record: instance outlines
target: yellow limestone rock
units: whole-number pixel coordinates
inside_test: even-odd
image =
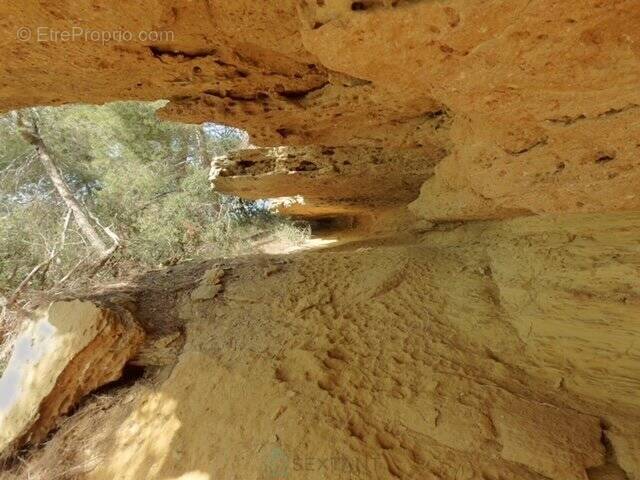
[[[143,332],[128,315],[99,307],[92,302],[75,300],[70,302],[54,302],[42,315],[27,326],[17,339],[8,365],[0,382],[0,454],[7,455],[26,444],[34,444],[42,441],[55,425],[58,418],[66,413],[85,395],[100,386],[119,378],[125,362],[134,354],[144,337]]]
[[[303,255],[274,270],[263,258],[237,266],[221,292],[219,283],[207,279],[188,295],[179,316],[185,323],[185,347],[168,379],[128,409],[120,406],[100,413],[101,463],[89,476],[96,479],[272,479],[277,475],[291,480],[339,478],[344,464],[329,461],[336,457],[365,468],[352,478],[386,479],[640,480],[640,355],[639,212],[640,4],[637,0],[316,0],[238,1],[142,0],[122,9],[106,8],[100,1],[80,2],[6,0],[0,3],[0,38],[4,55],[0,64],[0,110],[72,102],[169,99],[164,115],[175,120],[220,122],[247,129],[255,145],[278,148],[239,153],[216,180],[218,189],[250,198],[301,194],[307,202],[289,210],[308,217],[342,215],[381,224],[383,208],[415,228],[434,229],[427,233]],[[134,34],[131,42],[52,41],[50,32],[70,32],[76,25],[94,33],[117,28]],[[87,443],[100,436],[92,434],[75,440],[61,432],[60,444]],[[50,456],[82,457],[83,452],[51,449]],[[149,32],[171,33],[171,38],[142,39]],[[61,364],[36,378],[59,377]],[[500,219],[457,226],[453,221]],[[214,311],[206,300],[220,300]],[[155,309],[146,315],[158,322]]]

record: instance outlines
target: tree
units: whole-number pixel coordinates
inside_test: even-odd
[[[217,194],[211,191],[208,178],[209,160],[235,148],[248,146],[248,135],[236,129],[212,124],[191,125],[159,121],[155,114],[166,102],[120,102],[101,106],[81,105],[37,108],[0,117],[0,292],[13,292],[26,280],[24,287],[47,288],[57,283],[78,281],[92,275],[102,278],[116,277],[133,271],[188,259],[227,255],[248,251],[252,237],[261,232],[272,232],[292,226],[271,212],[264,203],[255,203]],[[61,244],[61,231],[65,233],[65,241]]]
[[[52,183],[67,207],[71,211],[78,226],[93,248],[99,256],[99,261],[110,256],[118,244],[117,237],[113,237],[114,243],[112,247],[108,247],[89,220],[90,213],[86,212],[72,193],[52,159],[40,135],[38,124],[38,116],[35,110],[20,112],[19,117],[20,132],[26,142],[32,145],[41,164]]]

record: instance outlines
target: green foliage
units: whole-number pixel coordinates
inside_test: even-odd
[[[102,106],[44,107],[33,111],[46,147],[74,194],[99,221],[100,225],[109,226],[122,240],[123,246],[102,275],[118,275],[131,268],[146,268],[187,259],[240,253],[247,247],[247,238],[262,232],[273,232],[293,227],[272,213],[265,204],[246,202],[211,192],[207,176],[211,157],[248,144],[245,132],[217,125],[189,125],[158,121],[156,112],[164,103],[121,102]],[[38,161],[33,148],[24,142],[17,129],[17,115],[13,113],[0,119],[0,290],[11,290],[55,248],[58,253],[55,260],[32,279],[35,286],[48,287],[73,269],[74,265],[92,253],[73,221],[65,232],[65,245],[60,247],[66,208]]]

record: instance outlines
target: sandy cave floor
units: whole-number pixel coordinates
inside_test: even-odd
[[[185,345],[175,364],[147,371],[146,379],[104,393],[87,402],[31,460],[22,478],[157,479],[207,480],[216,479],[516,479],[535,480],[634,479],[640,475],[640,379],[633,367],[640,358],[637,312],[640,301],[640,216],[635,214],[529,218],[470,224],[448,231],[426,233],[408,244],[360,246],[282,256],[258,256],[234,261],[224,272],[223,291],[211,300],[191,301],[187,287],[172,306],[154,318],[185,325]],[[197,276],[212,265],[199,265],[192,273]]]

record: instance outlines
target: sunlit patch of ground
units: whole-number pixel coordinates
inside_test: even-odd
[[[274,255],[283,254],[288,254],[308,250],[325,248],[337,242],[336,239],[310,238],[299,243],[278,239],[260,246],[260,251],[266,254]]]

